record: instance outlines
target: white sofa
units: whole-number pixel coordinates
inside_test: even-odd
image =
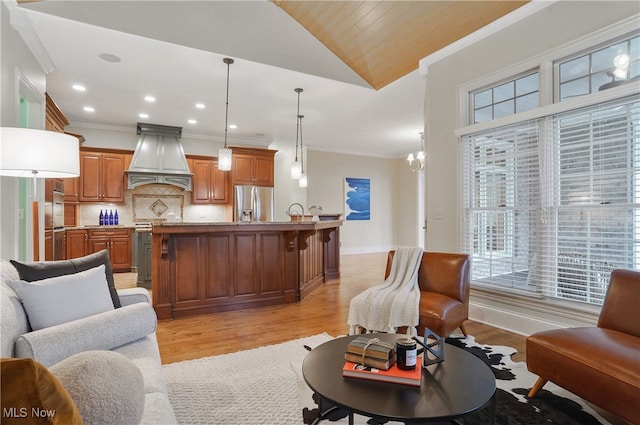
[[[173,424],[178,423],[169,400],[155,333],[157,322],[155,312],[151,306],[148,291],[143,288],[134,288],[118,291],[122,307],[80,319],[34,331],[30,329],[28,317],[19,298],[7,282],[20,279],[18,273],[12,264],[5,260],[0,260],[0,336],[1,342],[0,351],[1,357],[30,357],[48,367],[53,365],[77,353],[94,350],[110,350],[122,354],[132,361],[140,370],[144,381],[145,401],[141,424]]]

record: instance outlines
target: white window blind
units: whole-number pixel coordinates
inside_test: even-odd
[[[638,200],[640,193],[640,106],[638,95],[612,102],[465,136],[462,140],[464,227],[463,231],[464,249],[472,255],[472,282],[477,285],[489,285],[496,288],[523,291],[540,296],[567,299],[601,305],[612,268],[637,268],[640,261],[640,207]]]

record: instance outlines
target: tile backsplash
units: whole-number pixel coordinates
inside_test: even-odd
[[[223,222],[232,220],[232,206],[216,205],[191,205],[191,192],[185,191],[177,187],[168,185],[155,184],[142,186],[125,192],[125,204],[110,204],[106,203],[86,204],[80,204],[79,221],[79,226],[90,225],[97,225],[100,211],[118,211],[119,224],[128,225],[143,222],[166,221],[175,213],[175,219],[186,222]]]

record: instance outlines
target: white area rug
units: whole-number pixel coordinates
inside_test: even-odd
[[[308,352],[303,345],[313,348],[333,338],[327,334],[320,334],[283,343],[235,353],[170,364],[163,367],[167,381],[170,400],[179,423],[185,425],[212,424],[229,425],[241,424],[248,425],[289,425],[302,423],[302,409],[299,403],[299,391],[297,375],[292,366],[292,362],[301,367],[302,361]]]
[[[167,381],[170,400],[180,424],[187,425],[205,424],[210,425],[290,425],[303,423],[302,409],[306,407],[311,410],[318,407],[312,399],[312,393],[302,378],[301,368],[303,360],[308,352],[303,346],[315,347],[333,338],[326,333],[235,353],[164,365],[164,370]],[[563,389],[548,382],[538,397],[531,400],[524,397],[537,378],[527,370],[525,362],[512,362],[509,356],[516,351],[510,347],[476,344],[473,337],[459,338],[460,345],[482,358],[492,367],[497,378],[498,395],[496,424],[604,424],[608,423],[580,399]],[[463,423],[486,423],[486,418],[469,417]],[[355,425],[365,425],[369,419],[355,414]],[[345,424],[349,421],[345,418],[335,422],[323,421],[322,424]]]

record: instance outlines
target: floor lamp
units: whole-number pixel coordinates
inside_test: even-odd
[[[39,205],[36,194],[37,178],[66,178],[79,176],[79,142],[77,138],[63,133],[41,130],[21,128],[0,127],[0,176],[23,177],[33,177],[33,193],[32,198],[33,220],[34,253],[39,253]]]

